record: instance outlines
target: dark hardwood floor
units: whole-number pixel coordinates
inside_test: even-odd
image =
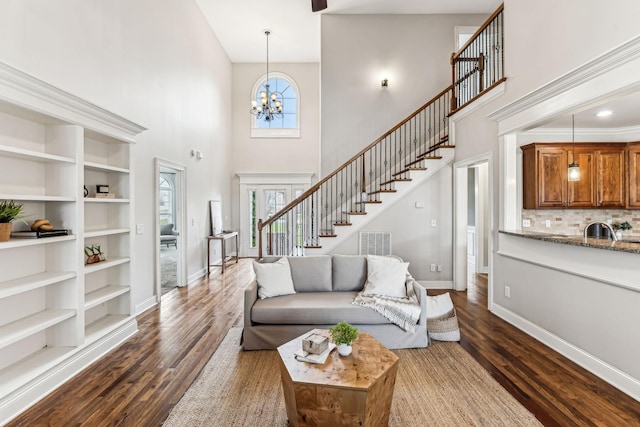
[[[188,288],[177,289],[164,296],[160,307],[148,311],[139,316],[139,332],[125,343],[8,424],[14,426],[159,426],[211,356],[232,325],[242,326],[242,300],[244,288],[252,277],[251,260],[241,260],[239,264],[228,267],[223,277],[218,270],[208,279]],[[452,292],[461,328],[461,345],[511,393],[547,426],[627,426],[640,425],[640,403],[634,400],[487,311],[487,277],[480,274],[466,292]]]

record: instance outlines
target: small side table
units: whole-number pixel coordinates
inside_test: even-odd
[[[223,232],[212,236],[208,236],[207,249],[207,275],[210,275],[210,266],[217,266],[221,267],[223,274],[224,272],[226,263],[234,259],[237,265],[238,261],[239,249],[239,233],[235,231],[231,232]],[[221,264],[210,264],[210,255],[211,241],[216,240],[220,241],[221,245]],[[226,245],[227,240],[234,238],[235,236],[235,256],[227,256]]]

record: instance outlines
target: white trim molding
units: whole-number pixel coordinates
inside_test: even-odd
[[[537,125],[557,115],[598,105],[606,100],[640,89],[640,36],[637,36],[606,53],[596,58],[510,103],[488,115],[489,119],[498,121],[499,135],[533,128]]]

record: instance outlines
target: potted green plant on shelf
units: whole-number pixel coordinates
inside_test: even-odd
[[[351,325],[344,321],[341,321],[329,330],[333,342],[337,345],[338,353],[342,356],[347,356],[351,354],[353,341],[358,337],[358,330],[355,326]]]
[[[0,202],[0,242],[8,241],[10,237],[12,228],[12,221],[17,219],[21,219],[21,214],[23,210],[23,205],[12,201],[4,200]]]

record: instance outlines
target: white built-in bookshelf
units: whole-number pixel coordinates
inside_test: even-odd
[[[40,238],[12,238],[7,242],[0,242],[0,425],[12,418],[133,334],[137,329],[132,296],[133,234],[133,205],[132,146],[134,139],[144,128],[8,66],[0,63],[0,200],[13,200],[23,205],[28,222],[41,218],[48,218],[55,228],[71,229],[71,235]],[[84,247],[98,244],[107,260],[86,266]],[[115,198],[97,198],[96,185],[108,185]],[[15,221],[13,231],[28,230],[27,225]],[[84,186],[90,191],[85,198]]]

